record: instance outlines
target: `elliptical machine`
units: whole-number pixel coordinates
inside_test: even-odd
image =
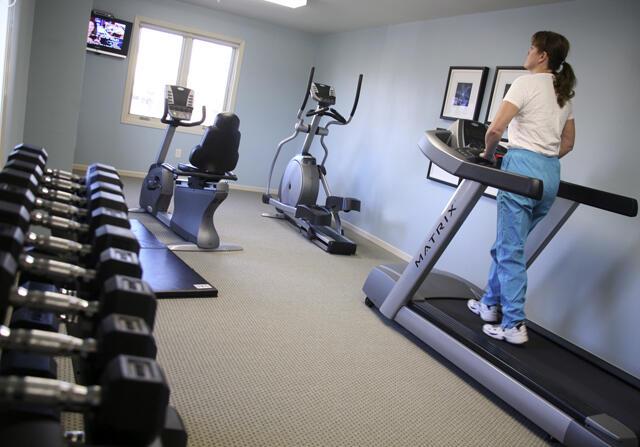
[[[165,162],[175,132],[178,127],[194,127],[202,124],[206,117],[206,107],[202,106],[202,119],[190,123],[193,107],[193,89],[167,84],[165,94],[165,107],[161,122],[168,125],[162,145],[142,184],[139,201],[140,208],[131,209],[130,212],[146,212],[152,215],[189,243],[168,245],[172,251],[237,251],[243,249],[237,245],[221,244],[213,219],[215,211],[228,195],[228,180],[234,181],[238,178],[232,171],[237,166],[240,136],[238,116],[230,113],[221,113],[217,115],[214,124],[208,128],[201,142],[190,153],[190,164],[179,163],[177,168]],[[175,192],[174,213],[167,212]]]
[[[328,156],[328,149],[323,140],[329,133],[329,125],[347,125],[352,120],[358,104],[363,76],[359,75],[356,94],[350,116],[346,119],[332,107],[336,101],[334,87],[312,81],[316,69],[312,66],[303,102],[298,112],[294,134],[280,142],[271,165],[266,192],[262,195],[262,201],[275,207],[276,214],[262,213],[266,217],[286,219],[305,233],[310,240],[329,253],[350,255],[356,252],[356,244],[344,236],[339,212],[360,211],[360,201],[356,198],[332,196],[326,178],[325,162]],[[277,196],[272,196],[270,192],[273,173],[278,156],[283,146],[297,137],[301,132],[306,134],[301,153],[293,157],[289,162],[282,177]],[[322,162],[318,165],[315,158],[309,153],[315,135],[320,135],[320,142],[325,153]],[[324,205],[316,204],[321,183],[327,199]],[[316,108],[308,111],[303,115],[310,94],[317,103]],[[323,127],[319,124],[325,116],[333,119]],[[304,117],[313,118],[310,124],[304,124]]]

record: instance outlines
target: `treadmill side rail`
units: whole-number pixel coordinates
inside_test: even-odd
[[[402,306],[406,305],[411,299],[453,238],[479,199],[487,186],[471,180],[463,179],[455,193],[445,207],[433,228],[429,231],[418,252],[409,263],[391,291],[379,308],[381,313],[389,319],[393,319]]]

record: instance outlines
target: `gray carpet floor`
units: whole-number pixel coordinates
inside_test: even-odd
[[[258,193],[233,190],[216,214],[216,225],[224,242],[239,243],[245,250],[231,253],[182,253],[178,256],[220,290],[218,298],[160,300],[155,333],[159,349],[159,361],[170,380],[172,400],[187,426],[191,446],[395,446],[548,445],[545,436],[538,429],[432,351],[407,336],[396,325],[384,322],[377,312],[365,307],[361,287],[370,269],[381,262],[396,262],[397,258],[368,241],[354,237],[359,244],[357,255],[350,257],[329,255],[308,241],[287,222],[261,217],[261,212],[271,210],[260,202]],[[175,236],[150,216],[139,215],[139,219],[164,243],[176,242]],[[127,197],[131,206],[136,206],[140,179],[126,179]]]

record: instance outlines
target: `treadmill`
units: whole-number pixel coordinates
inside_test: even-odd
[[[371,271],[363,287],[366,305],[377,307],[382,315],[398,323],[560,442],[569,446],[637,446],[640,435],[640,380],[550,332],[530,321],[526,322],[529,340],[523,347],[490,338],[481,332],[481,319],[468,310],[466,301],[471,298],[479,299],[484,291],[462,277],[432,268],[488,186],[538,199],[542,196],[542,182],[537,179],[499,170],[480,159],[479,154],[483,148],[486,124],[459,119],[449,130],[440,129],[427,131],[418,144],[425,156],[447,172],[461,178],[461,183],[410,262],[397,265],[380,265]],[[525,250],[527,267],[532,263],[580,204],[631,217],[637,216],[637,200],[565,182],[561,182],[557,198],[549,213],[530,234]]]

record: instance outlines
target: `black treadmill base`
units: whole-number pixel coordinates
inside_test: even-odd
[[[590,354],[578,349],[568,349],[565,341],[532,323],[528,322],[529,342],[519,346],[492,339],[482,333],[482,321],[467,309],[466,300],[442,298],[410,303],[408,307],[458,340],[491,363],[546,399],[578,421],[585,423],[586,418],[602,413],[610,415],[622,422],[638,436],[640,432],[640,390],[637,380],[609,365],[604,374],[602,365]]]
[[[132,230],[138,239],[141,246],[139,257],[143,270],[143,278],[152,288],[158,299],[171,298],[212,298],[218,296],[218,290],[192,269],[156,238],[146,227],[136,220],[131,220]]]

